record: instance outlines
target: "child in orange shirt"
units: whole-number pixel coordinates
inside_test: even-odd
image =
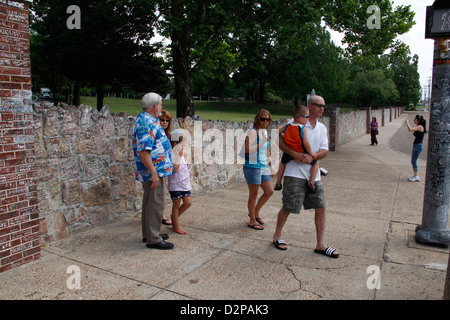
[[[287,146],[291,149],[300,153],[306,153],[312,156],[313,158],[317,156],[316,152],[312,152],[310,144],[307,136],[307,132],[304,128],[308,121],[309,117],[309,111],[307,107],[303,105],[299,105],[293,108],[293,121],[281,126],[279,129],[280,134],[282,135]],[[274,189],[277,190],[282,190],[281,180],[283,176],[286,164],[294,158],[287,154],[283,153],[277,176],[277,182]],[[319,163],[316,159],[311,162],[312,167],[311,168],[310,180],[307,181],[307,185],[311,192],[315,192],[315,187],[314,182],[319,170]]]

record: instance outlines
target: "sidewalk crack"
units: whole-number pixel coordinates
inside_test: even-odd
[[[312,291],[302,288],[302,281],[299,279],[297,277],[293,269],[291,268],[287,265],[285,265],[285,268],[291,273],[293,278],[298,282],[298,289],[288,292],[284,298],[285,299],[286,299],[291,295],[296,293],[300,291],[306,292],[312,294],[317,297],[319,298],[323,298],[324,297]]]

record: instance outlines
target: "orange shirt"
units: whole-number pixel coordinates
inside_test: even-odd
[[[286,144],[289,148],[297,152],[303,153],[307,153],[305,152],[303,146],[302,137],[300,134],[300,130],[298,129],[302,129],[302,127],[295,124],[289,123],[291,124],[288,124],[284,131],[283,137]]]

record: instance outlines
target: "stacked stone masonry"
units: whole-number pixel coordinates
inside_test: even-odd
[[[36,179],[41,215],[41,234],[44,242],[57,240],[98,225],[110,223],[123,216],[136,216],[140,214],[142,197],[142,183],[135,181],[135,162],[132,149],[132,131],[135,119],[124,114],[110,114],[107,105],[99,112],[91,107],[82,105],[77,107],[64,105],[60,108],[45,102],[41,105],[35,105],[33,117],[36,152]],[[195,163],[193,157],[189,166],[194,195],[200,193],[223,187],[243,180],[242,164],[234,163]],[[251,121],[242,123],[218,121],[197,121],[197,126],[201,131],[200,135],[206,132],[214,132],[219,136],[226,137],[226,129],[242,129],[243,133],[253,125]],[[173,129],[183,129],[194,137],[198,134],[194,132],[194,121],[190,118],[173,120]],[[209,142],[201,147],[201,154],[206,155]],[[196,153],[193,140],[191,154]],[[202,141],[209,140],[203,136]]]
[[[40,242],[38,194],[35,179],[35,156],[34,145],[33,112],[31,104],[31,82],[28,13],[28,3],[21,1],[0,0],[0,7],[0,272],[8,270],[39,258],[40,254]]]
[[[34,106],[33,121],[35,138],[36,174],[37,189],[41,214],[41,234],[44,242],[57,240],[98,225],[110,223],[124,216],[138,216],[141,210],[142,188],[140,182],[135,181],[135,165],[133,156],[131,135],[135,119],[124,114],[110,114],[107,105],[99,112],[88,105],[56,107],[48,103]],[[189,168],[194,195],[230,185],[244,180],[242,165],[237,159],[240,143],[237,137],[233,137],[231,149],[227,148],[229,133],[245,132],[253,126],[252,121],[242,123],[221,121],[195,121],[190,118],[173,120],[173,130],[182,129],[192,137]],[[371,110],[368,114],[365,110],[341,114],[337,111],[335,115],[339,124],[338,135],[346,138],[338,142],[339,146],[366,133],[366,115],[379,116],[383,112],[391,111]],[[330,137],[336,129],[330,127],[330,117],[326,115],[320,119],[327,126]],[[208,162],[207,156],[220,153],[219,161]],[[222,139],[222,151],[212,147],[218,139]],[[279,121],[272,124],[272,129],[278,128],[284,121]],[[231,161],[226,161],[231,150],[234,154]],[[198,149],[199,140],[203,145]],[[202,159],[198,161],[199,154]],[[167,196],[166,201],[171,202]]]
[[[106,224],[114,221],[118,215],[136,214],[140,208],[139,199],[140,186],[134,180],[134,163],[129,136],[132,121],[126,116],[111,115],[106,107],[102,113],[88,106],[72,107],[57,107],[43,102],[43,106],[35,106],[34,123],[36,146],[36,160],[38,192],[41,209],[43,241],[51,241],[66,237],[70,234],[98,225]]]

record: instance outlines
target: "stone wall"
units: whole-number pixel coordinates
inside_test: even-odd
[[[353,140],[357,137],[359,137],[366,134],[366,119],[367,115],[364,109],[361,111],[356,111],[341,113],[339,115],[338,138],[338,146],[343,145]]]
[[[140,207],[139,198],[140,187],[134,180],[134,160],[130,144],[129,133],[133,121],[126,115],[111,115],[106,107],[101,113],[88,106],[73,107],[65,106],[59,108],[45,103],[41,106],[35,106],[34,119],[34,129],[36,148],[36,160],[38,192],[42,216],[41,231],[46,242],[66,237],[70,234],[95,226],[113,222],[118,215],[135,215]]]
[[[47,103],[35,106],[33,116],[34,124],[37,190],[41,212],[41,233],[44,241],[53,241],[96,226],[110,223],[123,216],[139,216],[142,197],[142,185],[134,179],[134,160],[131,141],[132,129],[135,119],[124,114],[110,114],[106,106],[99,112],[89,106],[68,106],[56,107]],[[242,166],[243,160],[237,157],[246,131],[252,127],[252,120],[243,123],[220,121],[195,121],[190,118],[173,120],[172,128],[186,134],[189,138],[188,161],[194,195],[230,185],[244,180]],[[367,109],[348,113],[340,113],[337,108],[332,115],[328,114],[323,116],[320,121],[328,128],[329,136],[336,136],[336,147],[366,134],[366,120],[373,115],[380,117],[391,112]],[[276,143],[272,147],[275,162],[281,156]],[[272,124],[273,131],[285,121],[279,121]],[[276,130],[271,134],[276,137]]]
[[[374,109],[368,108],[364,108],[360,110],[348,112],[340,112],[340,108],[337,107],[326,111],[320,121],[324,123],[327,126],[330,143],[330,151],[336,151],[338,147],[343,145],[370,132],[370,124],[372,117],[375,117],[380,127],[384,126],[385,124],[394,120],[405,111],[405,107],[390,107]]]
[[[68,106],[56,107],[48,103],[34,106],[34,128],[36,151],[37,189],[41,212],[41,231],[44,241],[52,241],[66,237],[71,234],[99,225],[110,223],[122,216],[135,216],[140,214],[142,195],[141,183],[135,181],[134,169],[135,165],[131,141],[132,129],[135,119],[124,114],[110,114],[108,108],[104,107],[101,112],[88,106]],[[244,132],[252,126],[252,121],[243,123],[216,121],[196,121],[189,119],[173,119],[173,129],[185,129],[192,137],[190,169],[193,195],[229,185],[243,180],[242,164],[238,163],[236,157],[231,161],[227,161],[227,133]],[[232,146],[234,155],[238,154],[237,143]],[[214,148],[214,140],[218,143],[221,138],[220,148]],[[217,158],[211,162],[207,159],[210,154]],[[278,121],[273,127],[281,125]]]

